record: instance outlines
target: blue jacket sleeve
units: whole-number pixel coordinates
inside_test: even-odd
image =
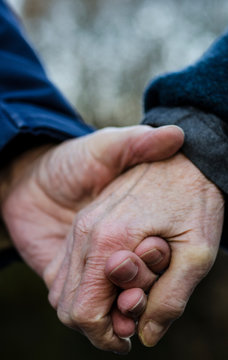
[[[45,142],[58,142],[71,138],[85,135],[94,131],[92,127],[84,123],[81,117],[71,106],[54,85],[49,80],[37,55],[30,45],[27,39],[19,20],[11,10],[4,0],[0,0],[0,167],[4,166],[14,157],[20,153],[34,146],[39,145]],[[12,248],[8,248],[7,242],[4,250],[0,250],[0,268],[20,258],[18,254]]]
[[[20,147],[25,148],[25,140],[28,146],[36,142],[36,139],[45,139],[45,141],[61,141],[70,138],[84,135],[93,131],[92,127],[85,124],[80,116],[71,106],[58,90],[49,80],[37,55],[30,45],[26,37],[18,19],[3,0],[0,0],[0,127],[0,155],[0,165],[4,162],[8,161],[8,156],[13,156],[13,150],[14,146],[9,145],[17,143],[17,152]]]

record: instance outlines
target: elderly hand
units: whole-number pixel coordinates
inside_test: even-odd
[[[45,146],[27,153],[16,159],[0,177],[0,189],[1,193],[0,202],[3,217],[15,245],[24,259],[37,273],[41,275],[49,262],[53,259],[57,251],[64,241],[69,231],[76,212],[94,199],[105,186],[127,168],[141,162],[157,160],[168,157],[177,151],[183,142],[183,134],[179,128],[174,126],[163,127],[158,129],[153,129],[148,126],[135,126],[118,129],[112,128],[104,129],[85,137],[68,141],[56,147]]]
[[[41,276],[45,278],[46,283],[50,287],[57,273],[63,257],[66,244],[66,237],[70,230],[76,213],[95,198],[103,188],[127,168],[142,162],[158,160],[171,156],[179,149],[183,142],[183,132],[177,127],[171,126],[154,129],[147,126],[137,126],[127,128],[117,129],[113,128],[102,130],[85,137],[68,141],[58,146],[45,146],[28,152],[16,159],[0,175],[0,202],[2,214],[14,244],[27,264]],[[55,268],[51,267],[52,271],[44,272],[47,266],[55,257]],[[83,258],[83,253],[77,255]]]
[[[140,287],[148,289],[156,278],[148,269],[143,278],[137,279],[140,274],[137,254],[147,260],[141,244],[142,240],[157,236],[167,239],[172,251],[172,256],[169,268],[153,286],[149,296],[147,308],[139,321],[139,332],[143,343],[148,346],[154,345],[163,335],[173,320],[181,315],[194,288],[210,269],[216,257],[221,233],[223,217],[223,199],[220,192],[185,156],[178,154],[171,159],[151,164],[142,164],[128,171],[108,186],[94,202],[79,213],[75,220],[62,266],[50,292],[50,301],[58,310],[58,314],[62,322],[85,333],[94,345],[107,350],[126,352],[130,350],[130,341],[117,338],[113,330],[111,314],[113,303],[117,295],[117,288],[104,278],[104,271],[115,284],[125,289]],[[114,251],[126,250],[132,261],[132,273],[135,277],[125,285],[120,276],[112,277],[116,259],[110,265]],[[123,295],[128,300],[129,291]],[[130,253],[135,249],[135,254]]]
[[[195,287],[211,268],[215,259],[220,240],[223,217],[223,199],[219,190],[183,155],[177,155],[172,159],[148,166],[142,189],[138,185],[133,191],[131,195],[143,202],[143,188],[148,200],[144,199],[144,225],[152,229],[150,234],[162,236],[169,243],[172,253],[171,262],[169,268],[158,280],[150,291],[146,308],[146,296],[140,295],[144,300],[142,310],[146,309],[139,322],[138,329],[140,337],[145,346],[154,346],[164,334],[172,322],[182,314],[189,298]],[[115,284],[120,285],[121,273],[116,274],[114,279],[112,275],[119,266],[119,258],[130,259],[137,254],[150,268],[151,246],[151,239],[147,238],[135,248],[134,253],[126,255],[124,250],[114,253],[106,263],[106,275]],[[122,314],[131,317],[136,314],[130,311],[137,294],[143,287],[143,282],[137,290],[134,283],[130,292],[125,290],[119,296],[117,303]],[[121,327],[128,328],[128,322],[124,322]],[[130,288],[122,285],[122,289]],[[134,274],[129,272],[129,276]]]

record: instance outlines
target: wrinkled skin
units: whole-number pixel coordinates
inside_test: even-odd
[[[115,261],[110,265],[114,251],[129,251],[129,257],[132,250],[141,257],[142,251],[140,244],[143,239],[156,236],[166,239],[170,246],[172,253],[170,266],[154,285],[150,292],[146,309],[140,319],[138,329],[141,340],[147,346],[154,346],[164,334],[172,322],[181,315],[194,288],[209,271],[215,260],[219,244],[223,222],[224,202],[220,191],[181,153],[168,160],[147,164],[138,165],[121,176],[105,189],[95,201],[76,216],[68,242],[64,260],[50,292],[49,300],[57,309],[59,317],[63,323],[86,334],[93,344],[102,349],[126,353],[130,348],[130,339],[120,341],[113,331],[110,311],[117,294],[116,287],[105,279],[104,270],[111,281],[112,269],[115,269]],[[147,273],[142,287],[146,290],[155,279],[155,275]],[[120,295],[126,300],[129,296],[129,289],[141,286],[134,280],[126,285],[127,292]],[[46,270],[46,277],[55,269],[55,259]]]
[[[80,233],[80,225],[71,232],[72,223],[76,213],[97,197],[102,189],[126,169],[140,163],[164,159],[174,154],[182,146],[184,136],[182,131],[174,125],[157,129],[153,129],[147,126],[136,126],[136,127],[117,129],[106,129],[85,137],[68,141],[58,146],[45,146],[22,155],[17,159],[1,174],[0,189],[1,194],[0,201],[2,214],[14,244],[27,264],[46,281],[47,286],[51,288],[63,259],[67,242],[67,235],[70,242],[75,237],[76,232]],[[117,248],[107,240],[106,248],[113,249],[112,254]],[[84,249],[80,248],[78,255],[82,260],[84,257]],[[48,267],[49,263],[55,258],[55,267]],[[81,267],[75,272],[82,275]],[[113,295],[113,286],[109,285],[110,291]],[[117,338],[117,342],[123,343],[125,341]],[[98,269],[94,269],[95,278]],[[101,277],[105,278],[104,271]],[[108,297],[114,299],[109,293]]]
[[[140,162],[157,160],[170,156],[177,151],[183,142],[183,133],[175,126],[153,129],[147,126],[136,126],[132,127],[119,129],[109,128],[85,137],[68,141],[56,147],[44,147],[30,152],[15,161],[1,179],[1,204],[2,214],[14,243],[27,263],[38,273],[42,276],[44,269],[53,257],[69,232],[71,225],[76,213],[95,198],[101,190],[124,170]]]

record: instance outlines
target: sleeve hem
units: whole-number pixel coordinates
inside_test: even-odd
[[[213,115],[204,113],[194,108],[168,108],[158,107],[151,110],[142,121],[142,123],[154,126],[172,125],[176,125],[182,128],[185,133],[185,142],[182,148],[182,152],[214,183],[225,193],[228,194],[228,159],[224,154],[228,154],[228,142],[224,134],[224,128],[225,124],[217,117]]]

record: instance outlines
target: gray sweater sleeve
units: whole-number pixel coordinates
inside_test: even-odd
[[[207,178],[217,185],[226,197],[228,193],[228,159],[225,154],[228,154],[228,144],[227,140],[228,130],[228,125],[219,119],[217,116],[204,112],[192,107],[155,107],[146,114],[142,122],[144,124],[148,124],[156,127],[164,125],[174,124],[179,126],[185,131],[185,142],[183,146],[182,151],[202,172]],[[228,248],[228,235],[227,216],[225,213],[225,218],[222,239],[222,245]]]

